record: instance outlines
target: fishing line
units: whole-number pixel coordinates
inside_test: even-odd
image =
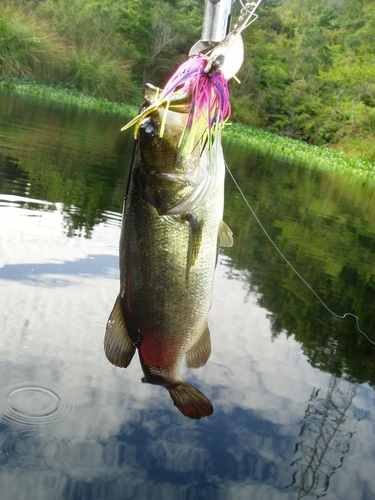
[[[247,206],[262,230],[267,238],[276,250],[281,257],[297,276],[308,288],[315,296],[327,311],[332,315],[338,319],[344,319],[347,317],[352,317],[355,319],[356,325],[357,330],[374,346],[375,344],[364,331],[362,331],[359,325],[359,320],[357,315],[348,312],[343,315],[340,315],[331,310],[325,303],[318,294],[312,287],[301,275],[283,254],[276,244],[272,239],[258,217],[248,201],[235,178],[229,168],[225,161],[226,168],[229,174]]]

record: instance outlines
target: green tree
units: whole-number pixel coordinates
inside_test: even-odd
[[[190,48],[199,38],[202,19],[202,6],[200,0],[177,0],[173,1],[151,0],[128,0],[120,15],[118,30],[122,36],[128,52],[131,56],[133,61],[133,69],[138,82],[142,85],[151,80],[156,85],[162,86],[170,73],[174,70],[176,65],[186,58]]]

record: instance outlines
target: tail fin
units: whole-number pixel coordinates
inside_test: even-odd
[[[186,382],[182,381],[177,383],[166,386],[173,401],[178,410],[188,417],[194,419],[198,419],[209,416],[213,413],[213,406],[207,397],[197,389]]]

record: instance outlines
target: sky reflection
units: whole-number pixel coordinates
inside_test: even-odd
[[[283,333],[272,340],[269,312],[258,305],[260,297],[254,292],[249,293],[239,273],[234,277],[227,258],[221,256],[216,274],[212,308],[209,318],[212,341],[212,356],[205,367],[195,371],[182,367],[181,375],[205,393],[215,407],[213,416],[197,422],[185,418],[174,408],[166,391],[161,387],[141,383],[142,372],[137,358],[126,370],[113,367],[104,357],[103,342],[105,324],[119,288],[117,267],[119,223],[98,224],[90,239],[64,235],[61,211],[33,210],[33,217],[29,217],[29,210],[9,201],[1,210],[0,288],[2,297],[0,351],[0,482],[9,499],[90,499],[163,498],[290,499],[327,494],[327,498],[359,498],[374,498],[375,446],[373,439],[375,418],[372,389],[366,384],[358,385],[322,372],[309,364],[300,344]],[[34,414],[41,404],[48,407],[55,393],[59,401],[49,418]]]

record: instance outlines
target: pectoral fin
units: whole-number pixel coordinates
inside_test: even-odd
[[[189,224],[189,241],[187,259],[187,266],[189,270],[195,263],[201,246],[202,241],[203,221],[197,221],[190,213],[186,213],[185,217]]]
[[[166,386],[173,401],[178,410],[188,417],[194,419],[199,419],[211,415],[213,412],[213,408],[211,403],[207,397],[197,389],[184,381],[183,381]]]
[[[210,333],[207,323],[202,334],[190,350],[186,353],[186,363],[189,368],[198,368],[205,365],[209,358],[211,353],[211,346]]]
[[[231,230],[226,223],[222,220],[220,223],[218,234],[218,246],[223,247],[232,247],[234,242],[233,241],[233,234]]]
[[[126,368],[130,364],[135,352],[135,348],[127,331],[124,319],[120,300],[120,296],[118,296],[107,323],[106,332],[104,342],[104,348],[106,356],[111,363],[117,366]]]

